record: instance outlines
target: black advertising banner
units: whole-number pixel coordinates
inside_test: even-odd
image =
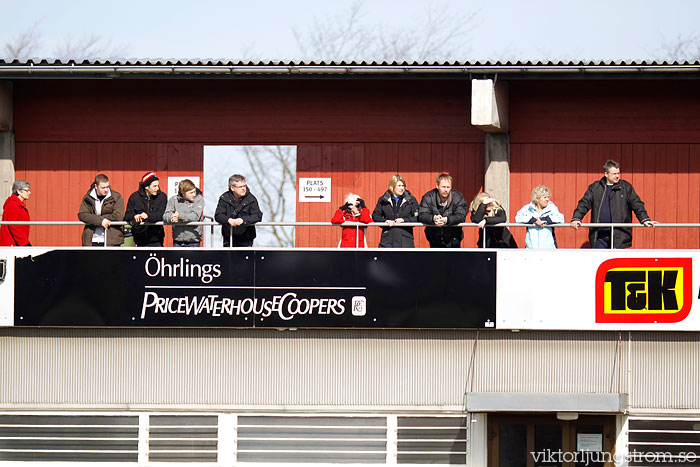
[[[475,328],[494,327],[496,307],[496,253],[475,251],[309,250],[99,249],[69,250],[50,251],[36,256],[15,259],[15,290],[14,325],[20,326],[259,327],[286,328]]]

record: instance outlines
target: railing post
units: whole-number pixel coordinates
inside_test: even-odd
[[[368,227],[386,227],[385,223],[378,223],[366,224],[358,222],[351,224],[347,222],[336,224],[325,222],[303,222],[275,222],[259,223],[265,227],[282,225],[299,226],[340,226],[344,229],[355,227],[355,247],[359,249],[359,234],[361,228],[365,237],[363,248],[366,244],[366,234]],[[489,248],[487,228],[504,227],[521,227],[527,229],[532,228],[531,224],[513,223],[501,223],[494,225],[485,225],[481,227],[477,224],[464,222],[458,226],[482,229],[479,233],[479,238],[482,242],[481,248]],[[590,228],[605,229],[610,228],[610,244],[608,249],[616,249],[614,242],[615,228],[635,228],[644,226],[636,223],[619,223],[615,225],[611,223],[588,223],[583,227]],[[0,225],[74,225],[85,226],[84,222],[69,221],[0,221]],[[214,247],[213,235],[215,227],[221,226],[223,236],[223,227],[227,225],[214,222],[200,221],[186,224],[198,224],[209,227],[210,233],[209,247]],[[659,225],[660,227],[683,228],[700,228],[700,223],[665,223]],[[105,229],[104,240],[104,247],[109,247],[110,230],[111,226]],[[412,227],[435,228],[443,228],[446,226],[430,226],[416,222]],[[234,230],[232,227],[229,233],[230,248],[234,248]],[[119,227],[129,224],[123,221],[115,221],[110,224]],[[569,224],[547,225],[545,228],[568,227]],[[163,221],[145,224],[149,225],[166,225]],[[202,247],[207,243],[203,238]]]
[[[611,226],[610,239],[610,248],[611,250],[614,249],[614,226]]]
[[[145,465],[148,461],[149,442],[150,422],[150,418],[148,413],[142,413],[138,415],[139,420],[137,452],[137,460],[139,465]]]
[[[396,465],[398,460],[398,415],[386,415],[386,445],[387,451],[385,464],[389,465]]]
[[[219,448],[218,457],[218,465],[234,465],[236,461],[237,431],[237,423],[238,415],[231,413],[222,413],[218,415],[218,444]]]

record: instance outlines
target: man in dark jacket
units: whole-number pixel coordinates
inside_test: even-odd
[[[620,164],[613,160],[609,160],[603,165],[604,177],[589,186],[573,214],[571,224],[574,229],[578,229],[584,216],[591,209],[591,223],[632,223],[632,210],[639,221],[647,227],[651,227],[658,223],[650,218],[642,201],[630,183],[620,179]],[[591,247],[609,249],[611,245],[611,228],[589,228],[589,238]],[[632,239],[632,229],[615,227],[613,231],[612,248],[630,248]]]
[[[162,220],[167,204],[167,195],[160,190],[159,179],[154,172],[148,172],[142,178],[138,190],[129,197],[126,210],[125,221],[131,223],[134,241],[138,247],[152,246],[151,247],[163,246],[164,236],[164,229],[162,225],[151,225]]]
[[[422,224],[440,226],[425,228],[425,234],[431,248],[460,248],[463,237],[462,227],[447,227],[465,222],[467,211],[467,204],[463,195],[456,190],[452,189],[452,177],[448,174],[439,174],[436,180],[436,188],[426,193],[421,200],[418,219]]]
[[[97,174],[94,182],[82,200],[78,214],[78,219],[86,224],[82,236],[82,246],[105,246],[105,230],[107,239],[107,246],[120,246],[123,242],[123,234],[121,226],[111,226],[111,222],[124,220],[125,210],[123,198],[118,192],[111,190],[110,182],[107,176],[103,174]]]
[[[223,247],[231,247],[231,228],[233,228],[233,247],[252,247],[256,236],[255,223],[262,221],[262,215],[256,197],[248,190],[245,177],[239,174],[234,174],[229,179],[229,190],[220,196],[215,212],[215,220],[222,225]]]

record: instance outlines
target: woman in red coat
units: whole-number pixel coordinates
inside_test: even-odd
[[[12,194],[5,202],[3,208],[2,221],[30,221],[29,213],[25,203],[31,194],[30,185],[26,180],[18,180],[13,183],[12,190]],[[4,224],[0,226],[0,246],[31,246],[29,239],[29,225],[8,225]]]
[[[367,224],[372,222],[371,215],[364,202],[359,196],[353,193],[349,193],[345,199],[346,203],[338,208],[331,220],[332,223],[341,224],[345,222],[358,222]],[[342,248],[367,247],[365,236],[366,227],[359,228],[352,226],[342,227],[341,243],[338,245]]]

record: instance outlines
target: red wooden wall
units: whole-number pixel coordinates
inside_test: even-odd
[[[462,192],[469,201],[482,188],[484,164],[483,144],[465,143],[428,144],[398,143],[347,143],[343,144],[300,144],[298,148],[297,177],[331,177],[333,189],[331,203],[297,203],[297,220],[327,222],[348,192],[353,191],[364,197],[371,211],[377,200],[386,190],[390,176],[399,171],[406,179],[409,190],[420,201],[422,195],[435,186],[435,176],[442,171],[450,172],[455,179],[454,188]],[[28,206],[33,220],[76,220],[81,199],[90,186],[96,173],[103,172],[109,175],[113,189],[121,193],[125,200],[137,187],[142,174],[149,170],[156,170],[165,188],[168,176],[202,174],[203,145],[188,143],[167,144],[163,143],[22,143],[17,146],[17,177],[31,180],[33,191]],[[82,227],[74,226],[57,227],[32,226],[31,239],[35,245],[79,245]],[[336,246],[339,236],[338,228],[300,227],[297,231],[297,245],[308,247]],[[371,228],[367,242],[375,247],[379,240],[379,229]],[[467,228],[464,245],[473,246],[476,241],[476,233]],[[415,231],[416,246],[428,246],[421,228]]]
[[[568,221],[589,184],[603,176],[602,165],[605,160],[612,159],[620,161],[622,177],[631,183],[644,202],[650,216],[659,222],[676,223],[700,223],[700,144],[651,144],[512,144],[511,149],[511,204],[510,220],[514,222],[514,216],[518,209],[529,201],[531,189],[540,184],[547,185],[553,192],[552,199]],[[697,248],[700,244],[700,228],[659,228],[655,229],[634,229],[633,234],[633,248]],[[573,248],[588,246],[587,229],[574,230],[566,228],[557,230],[557,239],[560,247]],[[524,245],[525,230],[520,228],[512,230],[519,244]],[[589,213],[583,222],[591,222]]]
[[[398,172],[406,177],[409,190],[418,198],[434,185],[434,176],[443,169],[455,175],[455,186],[469,201],[481,187],[483,176],[483,133],[469,125],[470,91],[468,79],[303,79],[16,80],[14,98],[17,178],[27,178],[34,185],[29,207],[33,220],[75,220],[80,201],[96,172],[108,173],[116,190],[127,198],[144,172],[155,169],[164,181],[169,175],[202,174],[202,149],[205,144],[296,144],[298,148],[298,176],[331,176],[334,189],[332,203],[298,204],[299,221],[327,221],[349,190],[362,194],[371,209],[386,188],[390,174]],[[697,222],[700,203],[700,87],[692,80],[535,80],[510,81],[511,179],[510,219],[527,200],[534,185],[544,183],[554,190],[553,199],[568,218],[587,185],[601,176],[600,166],[608,157],[621,161],[623,177],[632,182],[654,218],[663,222]],[[637,230],[634,235],[634,248],[700,247],[699,230]],[[38,245],[78,245],[80,228],[51,229],[33,227],[31,241]],[[334,230],[299,229],[299,246],[335,246],[339,233]],[[563,247],[581,247],[587,240],[586,233],[562,229],[558,238]],[[475,244],[474,233],[466,230],[465,247]],[[379,233],[372,230],[368,242],[376,246]],[[422,231],[417,231],[418,246],[425,246]],[[522,245],[524,232],[514,232]]]
[[[681,80],[659,79],[633,80],[531,80],[510,82],[510,130],[512,143],[700,143],[700,87],[695,79]]]
[[[471,87],[468,78],[458,80],[406,79],[391,80],[373,79],[268,79],[254,80],[239,79],[101,80],[41,80],[19,81],[15,83],[15,125],[17,141],[112,142],[183,142],[213,144],[284,144],[334,142],[483,142],[483,133],[469,124]]]
[[[334,185],[343,195],[334,195],[332,206],[338,207],[345,191],[360,191],[371,206],[384,191],[390,175],[401,169],[418,199],[431,185],[437,171],[450,170],[456,175],[455,188],[466,191],[467,198],[483,172],[483,157],[470,155],[483,140],[483,133],[469,125],[470,80],[416,79],[308,79],[286,79],[52,80],[15,81],[14,108],[15,113],[17,178],[26,178],[33,184],[33,194],[28,204],[33,220],[76,220],[79,203],[97,172],[105,172],[125,199],[135,190],[142,174],[154,169],[165,183],[168,176],[201,175],[204,144],[297,144],[299,176],[315,171],[314,153],[333,159]],[[32,227],[31,240],[36,245],[78,245],[80,240],[80,227]],[[333,213],[328,204],[319,212],[298,211],[298,220],[328,221]],[[322,245],[332,244],[337,232],[324,228]],[[341,148],[352,148],[347,160]],[[462,161],[460,154],[469,153]]]
[[[468,202],[482,189],[484,168],[484,146],[476,143],[446,144],[379,143],[349,144],[327,144],[299,145],[298,150],[297,177],[332,177],[331,203],[297,203],[297,219],[308,221],[329,221],[338,206],[342,205],[346,194],[352,192],[359,194],[366,202],[369,209],[373,210],[379,197],[386,192],[391,174],[400,173],[406,179],[407,189],[420,201],[423,194],[435,187],[435,178],[439,172],[449,172],[454,178],[453,188],[463,193]],[[297,245],[305,247],[336,247],[340,237],[340,228],[298,227],[297,232]],[[374,248],[379,242],[380,228],[369,228],[367,243]],[[465,229],[465,240],[462,246],[475,247],[477,237],[474,229]],[[415,228],[414,236],[417,247],[428,247],[422,228]]]
[[[510,220],[514,222],[514,216],[518,209],[529,201],[532,188],[542,183],[553,190],[553,200],[569,221],[578,202],[589,184],[602,177],[602,165],[609,158],[621,163],[622,178],[631,182],[646,205],[649,216],[661,222],[691,223],[700,221],[700,88],[695,80],[667,80],[547,81],[531,80],[510,82],[511,174]],[[654,229],[634,229],[633,234],[633,248],[700,248],[700,229]],[[587,229],[574,230],[566,228],[557,230],[557,238],[561,247],[577,248],[588,244]],[[525,229],[513,229],[519,244],[524,245]]]
[[[166,144],[162,143],[28,143],[17,143],[16,152],[16,179],[28,179],[32,185],[32,195],[27,204],[32,220],[78,221],[77,214],[83,196],[87,192],[97,173],[103,172],[109,177],[113,189],[121,194],[126,202],[131,193],[138,189],[138,183],[145,172],[155,170],[161,180],[161,186],[166,190],[167,176],[202,175],[202,145],[187,143]],[[31,226],[30,239],[33,245],[68,246],[80,245],[82,226]],[[170,229],[166,229],[170,243]]]

